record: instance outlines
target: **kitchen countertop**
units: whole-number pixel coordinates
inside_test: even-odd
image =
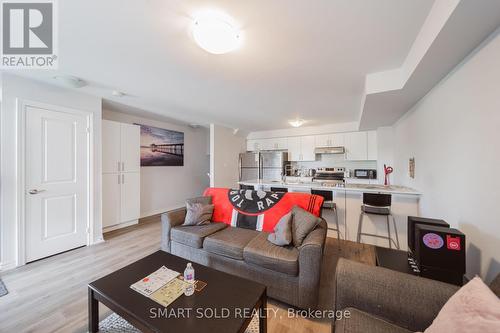
[[[316,189],[334,191],[377,193],[404,195],[412,195],[419,196],[421,193],[411,188],[402,186],[392,185],[388,186],[373,184],[347,184],[343,187],[324,186],[320,183],[310,182],[299,182],[267,181],[259,179],[253,179],[255,180],[240,181],[239,184],[247,185],[262,186],[284,187],[291,188],[299,188]]]

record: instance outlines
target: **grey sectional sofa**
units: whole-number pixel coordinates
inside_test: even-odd
[[[232,227],[222,223],[212,223],[202,226],[182,226],[186,213],[185,208],[161,214],[162,224],[161,249],[165,251],[184,258],[225,272],[257,281],[267,286],[268,296],[297,307],[305,309],[317,307],[321,264],[326,236],[327,226],[324,220],[308,235],[300,247],[282,247],[274,245],[267,240],[268,233],[245,229]]]
[[[350,317],[335,322],[333,333],[408,333],[418,331],[422,332],[430,325],[446,302],[459,288],[458,286],[398,272],[384,268],[371,266],[340,258],[336,268],[335,301],[335,309],[340,311],[349,309]],[[500,273],[490,285],[493,292],[500,297]]]

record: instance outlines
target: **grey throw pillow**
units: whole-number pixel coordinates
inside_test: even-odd
[[[292,233],[293,245],[298,248],[303,242],[307,235],[320,223],[321,219],[307,211],[295,205],[292,210]]]
[[[279,246],[285,246],[291,244],[292,240],[292,232],[291,228],[292,218],[292,213],[290,212],[283,216],[279,221],[274,228],[274,232],[268,235],[268,240],[272,243]]]
[[[212,204],[212,197],[210,196],[202,196],[198,197],[192,198],[186,200],[186,209],[188,204],[198,203],[205,204]]]
[[[195,203],[186,203],[186,210],[187,208],[185,220],[183,226],[205,225],[210,223],[213,214],[214,206],[213,204]]]

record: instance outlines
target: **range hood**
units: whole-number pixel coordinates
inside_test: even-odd
[[[344,154],[345,152],[345,148],[343,147],[324,147],[320,148],[316,148],[315,151],[316,154]]]

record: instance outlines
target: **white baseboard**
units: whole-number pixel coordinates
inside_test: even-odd
[[[140,218],[144,218],[147,217],[164,213],[169,211],[178,209],[184,207],[184,204],[180,204],[175,206],[159,209],[153,211],[147,212],[142,212],[140,216]]]
[[[134,220],[132,221],[126,222],[110,226],[106,227],[103,228],[103,233],[119,229],[130,226],[138,224],[138,220]]]
[[[14,260],[10,262],[4,262],[0,263],[0,271],[5,271],[16,268],[17,266]]]

